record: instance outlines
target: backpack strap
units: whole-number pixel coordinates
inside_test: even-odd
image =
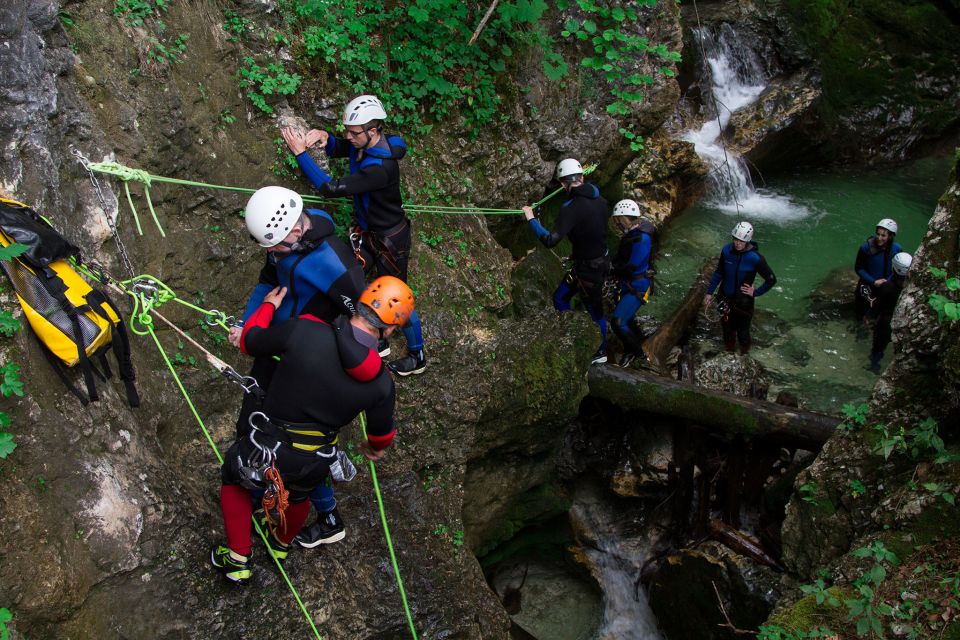
[[[83,406],[88,406],[90,401],[84,394],[79,391],[66,374],[63,363],[50,351],[35,332],[28,331],[33,336],[39,345],[40,349],[51,366],[63,383],[67,390],[77,398]]]
[[[119,375],[125,386],[128,404],[133,408],[140,407],[140,399],[135,384],[136,376],[131,357],[129,339],[123,320],[123,316],[105,293],[95,287],[86,297],[87,302],[105,318],[109,318],[107,307],[119,318],[119,322],[113,325],[116,339],[112,341],[112,347],[118,362]],[[109,373],[109,368],[104,361],[105,368]]]

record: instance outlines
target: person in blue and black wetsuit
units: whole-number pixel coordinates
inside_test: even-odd
[[[758,245],[752,241],[754,230],[749,222],[739,222],[732,231],[733,241],[723,247],[716,269],[708,285],[707,293],[703,301],[704,307],[708,307],[713,301],[713,292],[720,286],[719,296],[729,305],[729,311],[721,315],[721,325],[725,349],[732,352],[739,340],[741,353],[746,354],[751,347],[750,326],[753,314],[755,298],[764,294],[776,284],[776,277],[764,258],[758,251]],[[765,281],[760,287],[755,288],[753,283],[758,273]]]
[[[894,240],[898,230],[898,225],[893,219],[885,218],[877,223],[875,234],[866,240],[858,251],[855,262],[855,270],[859,279],[855,296],[855,306],[856,320],[861,323],[878,294],[880,287],[893,276],[892,258],[903,250]]]
[[[276,287],[286,288],[287,292],[273,317],[276,324],[306,313],[329,323],[339,316],[355,316],[357,301],[364,289],[363,271],[347,245],[336,236],[334,220],[324,211],[315,208],[304,211],[301,197],[294,191],[278,186],[260,188],[249,200],[245,210],[245,221],[252,238],[268,252],[257,284],[248,300],[243,320],[247,321],[262,304],[266,295]],[[344,526],[338,512],[332,486],[322,485],[310,496],[318,515],[318,521],[303,533],[314,536],[307,542],[330,543],[344,539]],[[278,363],[270,357],[256,357],[250,374],[265,393],[269,388]],[[261,398],[257,394],[247,393],[244,397],[237,423],[237,434],[241,437],[250,432],[249,416],[259,410]],[[237,326],[230,332],[230,342],[239,348],[242,328]]]
[[[406,282],[411,243],[411,226],[402,206],[399,161],[406,155],[406,144],[400,136],[383,134],[383,123],[387,116],[382,104],[375,96],[363,95],[351,101],[344,110],[345,139],[339,139],[325,131],[313,129],[305,133],[292,127],[281,129],[283,137],[305,175],[323,197],[353,197],[355,226],[350,233],[356,254],[367,270],[375,270],[376,275],[391,275]],[[402,376],[421,373],[427,368],[420,317],[415,312],[403,330],[409,355],[390,363],[390,369]],[[326,156],[333,158],[344,157],[349,159],[350,174],[346,177],[332,178],[318,166],[305,150],[317,143],[323,144]],[[380,346],[381,356],[389,355],[389,347],[385,343]]]
[[[652,288],[652,273],[650,269],[654,228],[653,223],[640,217],[640,207],[634,200],[624,199],[614,206],[612,217],[623,232],[617,253],[613,260],[613,273],[616,277],[618,301],[612,316],[612,328],[623,344],[624,352],[619,362],[619,366],[626,367],[636,358],[643,355],[642,348],[643,336],[633,323],[635,314],[648,299]]]
[[[899,252],[892,257],[892,274],[877,289],[876,299],[867,312],[864,318],[865,324],[873,326],[873,342],[867,369],[877,374],[881,373],[881,363],[886,346],[891,342],[892,336],[891,320],[901,293],[905,285],[905,280],[913,260],[912,256],[905,252]]]
[[[559,311],[569,311],[572,296],[579,295],[592,319],[598,325],[601,335],[600,347],[592,358],[592,364],[607,363],[606,346],[607,324],[603,314],[603,287],[609,268],[606,241],[608,213],[606,200],[600,196],[599,189],[591,183],[584,182],[582,165],[576,159],[566,159],[557,164],[556,177],[570,198],[561,205],[553,230],[547,231],[535,216],[533,209],[528,206],[523,207],[523,214],[535,234],[546,247],[550,248],[558,244],[564,236],[568,236],[573,247],[572,255],[573,267],[553,293],[554,307]]]

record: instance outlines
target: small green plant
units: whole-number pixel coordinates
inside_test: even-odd
[[[933,308],[937,315],[939,322],[953,322],[960,319],[960,304],[941,294],[931,294],[928,299],[928,304]],[[960,288],[960,277],[948,277],[946,270],[931,266],[927,268],[934,277],[943,280],[946,288],[949,292],[957,292]]]
[[[62,9],[58,13],[58,17],[61,23],[65,29],[69,29],[75,27],[76,23],[71,12]]]
[[[444,257],[444,261],[447,266],[454,269],[457,265],[457,261],[453,256],[448,254]]]
[[[905,451],[907,447],[905,439],[905,431],[902,426],[891,431],[887,425],[881,424],[877,424],[872,428],[879,433],[879,438],[873,448],[873,452],[879,455],[883,455],[884,459],[888,459],[894,451]]]
[[[232,124],[236,122],[236,118],[229,109],[223,109],[220,114],[219,119],[220,125],[224,127]]]
[[[275,155],[275,159],[270,171],[279,177],[288,178],[292,177],[299,166],[295,156],[290,151],[282,137],[278,137],[274,139]],[[338,225],[342,222],[334,216]]]
[[[767,625],[760,626],[756,636],[757,640],[804,640],[816,638],[825,638],[836,637],[835,632],[823,627],[818,627],[808,631],[799,630],[795,631],[786,629],[778,625]]]
[[[420,231],[418,235],[421,241],[431,247],[437,247],[443,240],[443,236],[439,233],[434,236],[427,236],[424,232]]]
[[[244,58],[244,66],[238,70],[238,79],[240,88],[245,90],[247,96],[255,106],[263,112],[269,114],[273,113],[273,108],[267,101],[267,97],[276,95],[287,96],[295,94],[302,81],[302,77],[296,73],[288,73],[281,64],[269,63],[265,67],[258,65],[253,57],[248,56]]]
[[[114,11],[114,16],[120,19],[122,18],[127,25],[133,27],[141,27],[146,19],[166,10],[170,0],[115,0]]]
[[[46,492],[47,488],[47,481],[44,476],[38,475],[36,479],[40,493]]]
[[[9,609],[0,606],[0,640],[8,640],[10,630],[7,625],[14,619]]]
[[[857,404],[847,403],[842,406],[842,412],[846,418],[836,429],[846,435],[853,431],[855,427],[864,425],[869,411],[869,405],[866,403]]]
[[[151,47],[147,50],[146,57],[148,63],[165,64],[182,64],[184,60],[182,56],[186,51],[187,47],[186,43],[189,38],[189,34],[181,33],[177,37],[172,44],[166,44],[159,39],[154,37],[150,38]]]
[[[831,606],[839,606],[842,602],[827,588],[824,578],[819,578],[811,585],[802,585],[800,588],[803,593],[814,596],[817,604],[820,605],[825,603]]]
[[[241,16],[236,12],[228,7],[224,9],[225,20],[223,24],[223,28],[228,34],[228,41],[233,42],[239,42],[246,33],[253,30],[254,26],[253,21]]]
[[[438,523],[433,531],[433,535],[437,537],[441,537],[447,534],[447,526],[441,523]]]
[[[454,532],[452,539],[452,544],[456,547],[461,547],[464,542],[464,530],[458,530]]]
[[[928,482],[922,484],[923,488],[932,493],[937,497],[942,498],[944,501],[952,506],[955,506],[956,502],[955,494],[951,487],[937,482]]]
[[[859,480],[854,479],[849,482],[849,487],[850,493],[852,497],[857,498],[866,494],[866,488],[864,484]]]
[[[819,485],[815,482],[809,482],[800,486],[798,489],[801,499],[806,502],[817,505],[819,502],[816,496],[819,490]]]

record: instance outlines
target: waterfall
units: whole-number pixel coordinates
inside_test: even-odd
[[[694,37],[703,48],[705,65],[702,82],[705,120],[700,130],[690,130],[681,135],[682,139],[694,143],[695,151],[711,168],[707,198],[711,205],[727,213],[739,214],[751,218],[786,220],[804,217],[809,213],[804,207],[796,205],[787,197],[762,189],[755,188],[745,161],[729,149],[724,148],[721,137],[734,112],[757,101],[766,87],[767,78],[762,64],[756,53],[742,42],[729,24],[723,24],[714,32],[707,28],[694,29]]]

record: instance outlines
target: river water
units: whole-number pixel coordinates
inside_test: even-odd
[[[774,378],[773,393],[782,388],[794,391],[808,408],[838,412],[844,403],[865,401],[876,381],[876,376],[864,369],[870,349],[870,335],[854,329],[850,307],[830,309],[829,294],[839,291],[844,299],[852,302],[853,266],[859,245],[872,233],[879,218],[893,217],[901,229],[896,239],[906,252],[914,253],[926,231],[927,223],[946,185],[952,157],[939,155],[880,172],[871,171],[816,173],[770,178],[741,216],[727,203],[707,199],[672,220],[660,239],[655,294],[641,312],[664,320],[683,298],[705,258],[719,255],[720,248],[730,240],[730,231],[739,219],[746,219],[756,227],[754,239],[778,278],[776,287],[758,300],[754,331],[756,344],[751,354],[767,366]],[[882,366],[888,365],[893,349],[888,347]]]

